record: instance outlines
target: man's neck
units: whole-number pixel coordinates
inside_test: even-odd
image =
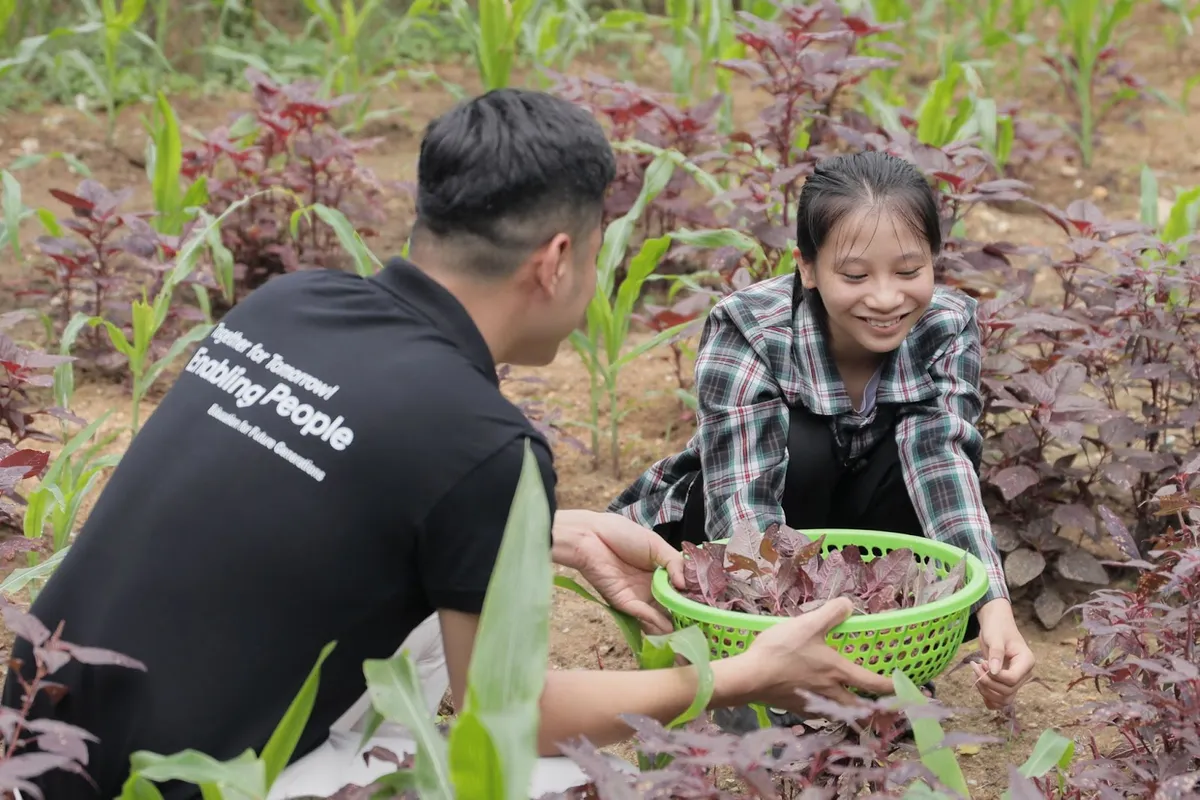
[[[457,270],[447,267],[425,254],[420,257],[410,256],[410,260],[419,269],[449,292],[463,307],[479,331],[496,364],[504,363],[511,346],[507,332],[511,327],[506,321],[512,319],[513,311],[507,302],[507,294],[496,285],[472,280]]]

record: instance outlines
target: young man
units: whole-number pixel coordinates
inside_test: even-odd
[[[396,259],[371,280],[335,271],[310,271],[276,278],[237,306],[200,348],[124,456],[69,554],[31,609],[52,630],[61,622],[67,641],[115,650],[145,662],[148,672],[71,664],[55,676],[68,690],[61,702],[34,712],[89,729],[97,738],[87,768],[98,787],[59,771],[39,784],[48,798],[106,800],[118,794],[134,750],[171,754],[190,747],[222,760],[264,745],[325,644],[337,639],[295,758],[311,753],[364,691],[363,660],[389,657],[421,621],[437,613],[452,694],[461,699],[479,615],[520,472],[524,442],[532,439],[552,505],[556,480],[550,448],[498,389],[495,364],[546,365],[582,318],[595,289],[602,199],[615,173],[614,156],[599,124],[581,109],[545,94],[505,89],[463,103],[429,126],[420,150],[417,213],[409,261]],[[851,612],[842,600],[765,632],[746,654],[716,664],[716,707],[759,701],[799,711],[799,688],[847,701],[847,685],[887,694],[892,684],[844,660],[824,644],[824,633]],[[602,746],[629,735],[619,716],[630,712],[669,720],[691,704],[695,670],[685,667],[651,672],[550,671],[544,691],[540,749],[556,755],[556,743],[581,735]],[[665,563],[680,580],[679,556],[649,531],[613,514],[573,511],[556,513],[551,554],[558,563],[579,569],[609,600],[655,624],[648,588],[651,569]],[[166,786],[167,800],[200,797],[193,786]],[[3,702],[19,705],[22,689],[10,676]],[[13,653],[32,669],[29,649],[20,642]]]

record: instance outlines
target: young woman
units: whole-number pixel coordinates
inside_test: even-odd
[[[973,298],[934,285],[934,264],[943,244],[935,194],[922,174],[905,160],[880,153],[866,152],[822,161],[802,189],[797,212],[797,274],[765,281],[726,297],[712,310],[704,329],[695,367],[699,426],[685,450],[653,465],[609,506],[661,535],[677,547],[730,536],[735,522],[750,519],[761,529],[777,521],[799,529],[827,527],[886,530],[936,538],[976,554],[986,565],[990,590],[974,609],[966,638],[979,637],[984,664],[976,664],[977,686],[989,708],[1004,708],[1030,677],[1035,658],[1015,624],[1001,564],[981,497],[978,473],[983,440],[974,425],[980,413],[981,346]]]

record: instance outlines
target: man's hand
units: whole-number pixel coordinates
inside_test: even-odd
[[[575,569],[614,607],[636,618],[649,634],[665,634],[674,630],[670,618],[653,599],[650,587],[654,571],[659,567],[665,568],[673,584],[680,589],[684,586],[682,555],[655,533],[619,514],[571,510],[558,512],[555,516],[553,558],[555,563]]]
[[[1035,656],[1017,628],[1009,601],[1004,599],[997,599],[982,606],[977,613],[980,626],[980,651],[984,661],[972,665],[977,678],[976,685],[985,702],[986,707],[992,710],[1001,710],[1011,705],[1018,690],[1032,678]]]
[[[849,599],[840,597],[827,602],[816,610],[774,625],[758,634],[745,654],[755,673],[756,700],[797,714],[804,711],[805,699],[796,693],[800,688],[846,705],[856,705],[855,696],[848,690],[848,686],[879,696],[894,695],[894,685],[891,679],[870,671],[844,657],[826,643],[827,633],[852,614],[853,606]]]

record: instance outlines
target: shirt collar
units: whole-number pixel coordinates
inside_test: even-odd
[[[423,316],[464,351],[472,361],[497,385],[496,365],[487,344],[474,321],[456,297],[413,263],[401,257],[394,257],[377,273],[368,279],[382,288],[398,303]]]
[[[852,412],[854,408],[830,353],[824,325],[806,299],[798,304],[793,320],[793,350],[801,392],[814,414],[834,416]],[[920,321],[898,347],[884,362],[876,393],[876,403],[908,404],[927,399],[937,394],[936,387],[917,355],[916,350]]]

